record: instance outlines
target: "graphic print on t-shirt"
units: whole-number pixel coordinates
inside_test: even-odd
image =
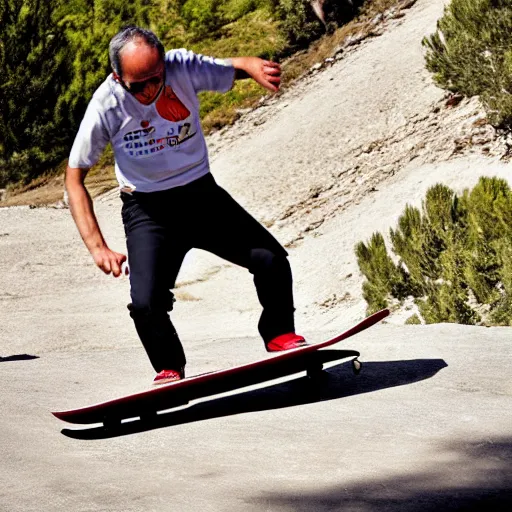
[[[156,108],[160,116],[167,120],[175,122],[181,121],[189,117],[190,112],[177,96],[170,86],[166,86],[156,103]]]
[[[194,136],[197,132],[192,132],[193,120],[189,110],[176,95],[170,86],[166,86],[165,90],[157,101],[156,106],[157,111],[161,118],[152,124],[146,120],[141,121],[142,129],[136,130],[125,134],[123,138],[124,142],[124,150],[130,157],[137,158],[145,158],[165,150],[169,150],[177,146],[186,140]]]

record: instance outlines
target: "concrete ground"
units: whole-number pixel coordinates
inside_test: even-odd
[[[151,376],[141,348],[49,352],[4,354],[0,364],[2,399],[0,458],[0,510],[5,512],[54,511],[265,511],[360,511],[501,510],[512,505],[512,423],[510,362],[512,347],[509,329],[454,326],[398,326],[378,325],[339,345],[362,351],[363,371],[356,378],[346,362],[329,368],[329,378],[318,390],[301,375],[192,404],[186,408],[161,415],[154,426],[131,422],[114,435],[96,426],[81,428],[55,420],[49,411],[77,407],[147,388]],[[192,374],[260,358],[264,351],[256,338],[196,342],[187,347]],[[318,342],[330,333],[309,333],[309,338]]]

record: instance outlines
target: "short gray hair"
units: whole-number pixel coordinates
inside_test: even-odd
[[[122,28],[111,40],[109,46],[109,55],[111,66],[114,72],[121,77],[122,73],[120,53],[126,44],[137,39],[141,39],[149,46],[157,49],[162,59],[164,58],[165,54],[164,46],[158,38],[152,31],[133,25],[129,25]]]

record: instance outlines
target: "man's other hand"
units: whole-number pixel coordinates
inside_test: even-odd
[[[107,275],[112,274],[117,278],[122,274],[123,264],[127,261],[127,256],[111,250],[107,247],[95,250],[92,255],[97,266]],[[125,273],[127,273],[126,269]]]

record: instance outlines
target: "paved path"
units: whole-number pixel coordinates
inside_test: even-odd
[[[133,423],[119,436],[109,437],[99,428],[76,429],[53,418],[49,411],[83,405],[145,388],[151,377],[142,349],[56,352],[5,355],[0,364],[2,399],[0,458],[0,510],[7,512],[114,511],[313,511],[496,510],[498,505],[512,505],[512,425],[510,360],[512,353],[510,331],[505,328],[489,329],[449,325],[400,327],[381,324],[353,338],[346,346],[360,350],[366,365],[357,378],[346,363],[330,368],[326,388],[315,392],[302,376],[287,382],[279,381],[215,399],[192,404],[187,409],[163,415],[152,430]],[[258,340],[249,338],[196,343],[187,351],[193,373],[256,359],[264,353]],[[310,333],[310,338],[319,341],[327,334]]]

